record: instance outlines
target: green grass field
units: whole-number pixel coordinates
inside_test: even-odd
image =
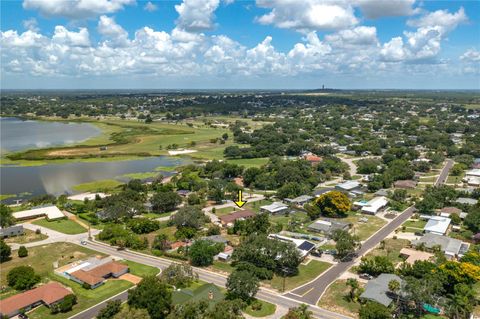
[[[400,256],[400,250],[408,245],[409,241],[405,239],[394,239],[390,238],[390,239],[384,239],[385,245],[382,250],[380,246],[369,252],[366,256],[370,257],[371,256],[385,256],[395,264],[399,263],[404,260]]]
[[[386,221],[378,217],[367,215],[360,214],[350,213],[348,217],[339,219],[344,222],[352,223],[354,225],[354,229],[352,229],[352,233],[353,233],[359,237],[362,242],[367,239],[375,233],[387,223]],[[369,220],[366,222],[362,222],[358,221],[362,218],[366,218]]]
[[[352,301],[348,298],[348,294],[350,289],[346,284],[346,280],[335,280],[328,288],[318,303],[318,306],[339,313],[356,318],[360,309],[361,303]],[[362,287],[365,285],[360,282],[360,286]]]
[[[428,221],[422,220],[408,220],[401,225],[406,227],[405,232],[421,232],[425,226],[427,222]]]
[[[217,261],[214,261],[212,266],[211,267],[215,270],[221,271],[224,272],[229,273],[233,272],[234,268],[228,263],[216,260]]]
[[[85,183],[80,184],[73,186],[73,190],[80,192],[89,192],[106,191],[111,190],[123,184],[122,182],[115,180],[111,179],[107,179],[105,180],[99,180],[91,182]]]
[[[55,221],[48,221],[45,219],[41,219],[39,220],[33,221],[32,224],[33,224],[45,227],[65,234],[69,234],[71,235],[83,233],[88,231],[84,227],[74,221],[67,219],[63,219]]]
[[[256,300],[256,302],[260,304],[261,308],[255,311],[252,307],[253,303],[248,306],[244,311],[247,314],[253,317],[265,317],[274,314],[276,310],[276,305],[260,300]]]
[[[158,268],[142,264],[128,260],[122,260],[121,263],[129,266],[129,272],[134,275],[141,277],[154,276],[158,275],[160,271]]]
[[[315,260],[311,260],[307,265],[301,264],[299,267],[299,273],[295,276],[285,278],[285,291],[291,290],[299,286],[312,280],[328,269],[332,264]],[[274,278],[270,281],[270,285],[277,290],[282,291],[283,285],[283,277],[275,275],[274,274]]]

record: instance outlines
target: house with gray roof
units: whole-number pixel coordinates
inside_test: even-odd
[[[337,230],[348,230],[350,225],[351,224],[331,219],[325,219],[319,219],[310,224],[307,228],[310,231],[324,234],[328,236],[331,236],[334,231]]]
[[[374,301],[388,307],[391,303],[395,297],[393,293],[389,291],[388,285],[390,281],[395,280],[399,282],[402,288],[404,284],[402,279],[396,275],[392,274],[387,274],[383,273],[385,274],[380,274],[377,278],[370,280],[367,284],[364,292],[360,295],[360,299]]]
[[[15,236],[23,235],[24,231],[23,226],[21,225],[14,225],[12,226],[6,227],[4,228],[0,227],[0,238],[5,238]]]
[[[313,199],[314,197],[307,195],[302,195],[292,199],[286,198],[284,201],[288,203],[300,206],[302,206]]]
[[[456,199],[456,203],[468,205],[475,205],[477,202],[477,200],[472,198],[461,198],[463,197]]]
[[[456,256],[460,256],[467,250],[469,245],[457,239],[445,236],[432,233],[427,233],[419,239],[412,241],[412,245],[416,247],[424,245],[423,246],[428,249],[432,249],[437,246],[440,247],[441,251],[444,252],[445,256],[450,259],[454,258]]]

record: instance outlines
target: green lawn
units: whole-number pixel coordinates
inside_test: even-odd
[[[299,286],[312,280],[328,269],[332,264],[315,260],[311,260],[307,265],[301,264],[299,267],[299,273],[295,276],[285,278],[285,291],[291,290]],[[270,285],[274,288],[282,292],[283,284],[283,277],[275,275],[274,274],[274,278],[270,281]]]
[[[85,183],[80,184],[73,186],[73,190],[81,192],[89,192],[106,191],[111,190],[123,184],[123,183],[116,180],[111,179],[107,179],[105,180],[99,180],[91,182]]]
[[[41,226],[60,232],[71,235],[76,234],[87,232],[87,229],[86,229],[82,226],[74,221],[68,219],[64,219],[53,221],[48,221],[45,219],[42,219],[34,221],[31,223],[37,225]]]
[[[226,161],[229,163],[235,164],[239,165],[247,167],[245,168],[256,167],[260,167],[267,163],[269,160],[269,158],[253,158],[251,159],[231,159]]]
[[[352,301],[348,298],[348,294],[350,289],[346,284],[346,280],[337,280],[331,284],[322,297],[318,303],[318,306],[329,310],[349,316],[353,317],[357,317],[361,306],[359,302]],[[365,284],[359,283],[361,287]]]
[[[146,172],[142,173],[135,173],[125,174],[119,177],[124,177],[132,179],[144,179],[157,176],[160,174],[157,172]]]
[[[446,184],[447,183],[452,184],[461,183],[464,176],[464,173],[460,174],[462,175],[457,176],[449,175],[447,178]]]
[[[373,256],[386,256],[395,264],[400,262],[404,260],[400,256],[400,250],[408,245],[409,241],[405,239],[396,239],[390,238],[384,240],[385,244],[384,249],[381,249],[381,245],[371,251],[367,255],[368,257]]]
[[[352,232],[359,237],[362,242],[367,239],[375,233],[387,223],[386,221],[378,217],[367,215],[351,213],[345,218],[338,219],[341,221],[351,223],[354,225]],[[369,220],[366,222],[362,222],[358,221],[362,218],[366,218]]]
[[[128,260],[122,260],[121,263],[129,266],[129,272],[134,275],[141,277],[154,276],[158,275],[160,271],[158,268],[142,264]]]
[[[211,267],[216,270],[224,272],[229,273],[233,272],[234,268],[228,263],[220,261],[216,260],[218,261],[214,261],[212,266]]]
[[[256,310],[252,309],[252,307],[253,303],[246,308],[245,308],[244,312],[249,315],[255,317],[263,317],[271,315],[275,313],[276,309],[276,305],[260,300],[256,300],[256,303],[260,304],[261,308]]]
[[[427,222],[428,221],[422,220],[408,220],[401,225],[406,227],[405,232],[421,232],[425,226]]]

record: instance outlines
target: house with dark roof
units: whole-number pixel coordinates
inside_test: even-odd
[[[412,243],[413,246],[418,248],[422,246],[428,249],[428,250],[432,250],[436,247],[440,247],[440,249],[445,255],[449,260],[458,256],[462,256],[469,248],[469,244],[457,239],[445,236],[432,233],[427,233],[418,240],[413,240]]]
[[[391,303],[395,295],[391,292],[389,290],[388,286],[390,281],[395,280],[399,282],[402,288],[404,284],[402,279],[396,275],[392,274],[386,274],[384,273],[373,279],[368,282],[363,293],[360,295],[360,299],[374,301],[383,305],[387,308]]]
[[[44,305],[49,308],[54,305],[62,301],[68,295],[72,294],[72,292],[57,282],[52,282],[36,288],[23,292],[1,300],[0,305],[0,316],[2,317],[10,318],[17,315],[22,311],[28,311],[40,305]]]
[[[269,233],[268,238],[285,242],[294,244],[299,252],[301,257],[304,258],[313,250],[314,250],[316,246],[312,243],[306,240],[293,238],[276,234],[270,234]]]
[[[224,227],[233,225],[237,220],[242,220],[254,217],[256,215],[253,211],[247,210],[239,210],[241,211],[236,211],[227,215],[220,216],[219,218],[221,223]]]
[[[399,180],[394,182],[394,186],[395,188],[404,189],[412,189],[416,188],[417,184],[417,182],[413,180]]]

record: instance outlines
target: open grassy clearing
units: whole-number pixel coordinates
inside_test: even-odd
[[[460,174],[462,175],[457,176],[449,175],[447,178],[447,179],[446,183],[451,184],[463,183],[462,182],[462,180],[464,176],[464,173]]]
[[[47,277],[53,275],[53,263],[57,261],[60,267],[72,262],[94,256],[105,256],[104,254],[93,251],[84,247],[69,243],[56,243],[52,244],[28,248],[28,256],[20,259],[16,254],[12,254],[12,259],[1,264],[2,271],[0,273],[0,282],[2,285],[6,285],[6,277],[9,270],[20,265],[29,265],[34,268],[36,273],[43,277]]]
[[[428,221],[422,220],[408,220],[401,225],[406,227],[404,231],[407,232],[417,232],[422,231],[425,226],[427,222]]]
[[[385,244],[383,250],[381,244],[376,248],[368,253],[367,256],[387,256],[394,264],[402,262],[404,260],[400,256],[400,250],[408,245],[409,241],[405,239],[396,239],[390,238],[384,240]]]
[[[348,296],[350,289],[346,284],[346,280],[335,280],[328,288],[318,303],[318,306],[339,313],[349,316],[357,318],[361,305],[359,302],[355,302],[350,300]],[[365,284],[359,282],[361,288],[363,288]]]
[[[128,260],[123,260],[119,262],[126,265],[128,265],[129,269],[129,273],[141,277],[154,276],[158,275],[160,271],[158,268],[142,264]]]
[[[260,300],[256,300],[255,302],[250,305],[246,308],[245,307],[244,313],[254,317],[265,317],[274,314],[276,310],[276,305]],[[261,305],[261,308],[257,310],[252,307],[254,303]]]
[[[5,200],[10,198],[14,198],[18,195],[10,194],[0,194],[0,201]]]
[[[159,172],[146,172],[142,173],[134,173],[126,174],[119,176],[119,178],[138,179],[144,179],[154,177],[161,175]]]
[[[388,222],[378,217],[351,212],[347,217],[339,219],[339,220],[353,224],[353,228],[351,232],[359,237],[362,242],[367,239],[371,236],[381,228]],[[369,220],[366,222],[360,222],[360,218],[366,218]]]
[[[266,164],[269,160],[269,158],[253,158],[251,159],[231,159],[226,161],[229,163],[235,164],[239,165],[247,167],[245,168],[254,167],[260,167]]]
[[[115,180],[111,179],[108,179],[104,180],[99,180],[91,182],[85,183],[80,184],[73,186],[73,190],[80,192],[101,192],[111,190],[123,184],[122,182]]]
[[[309,264],[301,264],[299,267],[299,272],[297,275],[285,278],[285,291],[291,290],[299,286],[312,280],[328,269],[332,264],[315,260],[310,260]],[[283,277],[275,275],[272,280],[265,282],[270,283],[271,287],[276,289],[282,292],[283,286]]]
[[[22,244],[43,240],[48,238],[48,236],[44,234],[36,234],[34,231],[27,229],[24,228],[24,234],[19,236],[11,237],[4,239],[5,242],[9,244],[13,243]]]
[[[215,270],[227,273],[230,273],[234,271],[234,267],[231,266],[231,264],[221,261],[215,260],[217,261],[214,261],[212,266],[211,267]]]
[[[68,219],[64,219],[53,221],[48,221],[45,219],[38,219],[40,220],[33,221],[32,224],[33,224],[45,227],[59,232],[71,235],[83,233],[88,231],[84,227],[72,220]]]

